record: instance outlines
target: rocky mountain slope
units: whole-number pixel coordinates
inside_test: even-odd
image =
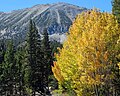
[[[72,22],[75,18],[77,14],[82,13],[80,12],[85,11],[88,9],[77,6],[66,3],[54,3],[54,4],[36,5],[30,8],[22,9],[18,10],[14,10],[14,11],[8,13],[0,12],[0,37],[11,38],[11,37],[19,41],[24,41],[25,37],[26,37],[26,33],[28,32],[29,25],[29,21],[31,18],[35,22],[40,33],[42,33],[43,29],[46,28],[48,29],[49,35],[53,38],[55,38],[55,36],[59,37],[59,35],[64,33],[68,31],[69,28],[72,23]]]

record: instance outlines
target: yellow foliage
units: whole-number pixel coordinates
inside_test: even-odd
[[[61,76],[61,72],[60,69],[58,65],[57,66],[55,61],[54,64],[54,68],[52,65],[52,70],[54,74],[55,78],[57,78],[58,81],[61,82],[64,80],[62,74]]]
[[[68,34],[67,40],[64,42],[63,47],[62,49],[59,49],[60,54],[56,54],[56,56],[55,56],[57,60],[53,68],[53,72],[58,81],[69,81],[71,82],[70,85],[77,94],[79,96],[87,96],[85,95],[81,95],[83,91],[84,90],[86,85],[90,87],[91,86],[95,85],[104,84],[105,78],[108,78],[104,76],[107,76],[113,74],[107,71],[110,71],[108,70],[107,70],[109,65],[111,65],[111,60],[112,62],[114,58],[113,58],[115,54],[117,54],[118,51],[120,51],[119,49],[117,50],[114,49],[118,41],[117,41],[120,35],[119,27],[115,17],[111,14],[107,13],[102,13],[98,11],[95,10],[86,12],[83,13],[78,15],[76,19],[73,23],[69,30],[70,34]],[[92,91],[90,94],[93,93]],[[63,78],[65,79],[60,79]]]
[[[120,70],[120,61],[118,64]]]

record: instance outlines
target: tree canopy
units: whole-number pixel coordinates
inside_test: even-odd
[[[120,37],[119,25],[118,24],[115,16],[111,14],[107,13],[102,13],[96,10],[91,11],[85,12],[77,16],[76,20],[73,23],[69,30],[70,34],[68,34],[67,39],[64,43],[62,49],[59,49],[59,54],[56,54],[55,56],[57,60],[54,63],[54,67],[52,67],[52,68],[54,75],[61,85],[65,87],[69,92],[75,93],[79,96],[100,96],[114,94],[118,94],[116,89],[112,88],[112,84],[115,85],[112,82],[116,77],[115,71],[112,70],[116,69],[116,65],[118,68],[118,61],[116,60],[116,56],[118,56],[120,49],[119,47],[118,49],[118,40]]]
[[[120,22],[120,0],[112,0],[112,12],[117,18],[119,24]]]

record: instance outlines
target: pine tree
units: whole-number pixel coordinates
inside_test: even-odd
[[[4,94],[1,94],[5,91],[3,87],[3,82],[4,84],[3,77],[3,65],[5,52],[5,45],[4,40],[3,38],[0,42],[0,95],[2,96]]]
[[[51,66],[53,66],[52,54],[52,50],[50,46],[50,43],[48,33],[46,27],[43,32],[43,36],[42,45],[42,50],[44,53],[44,59],[46,60],[45,64],[46,63],[49,70],[49,73],[47,74],[51,74]]]
[[[36,36],[37,38],[36,34],[37,35],[35,27],[35,25],[31,19],[30,22],[30,26],[28,36],[28,42],[27,40],[28,48],[28,64],[30,68],[29,81],[30,86],[32,89],[33,93],[31,94],[34,94],[33,96],[35,96],[35,85],[35,81],[34,76],[36,69],[35,71],[36,63],[36,50],[37,40]]]
[[[112,0],[112,12],[117,18],[119,24],[120,22],[120,0]]]
[[[58,51],[58,48],[62,48],[62,44],[60,42],[57,42],[57,41],[50,41],[50,47],[52,49],[52,57],[53,57],[53,59],[54,59],[54,53],[58,53],[59,51]],[[53,61],[54,61],[54,60]]]
[[[116,79],[113,80],[113,83],[116,90],[115,92],[115,95],[120,95],[120,91],[119,90],[120,90],[120,69],[119,69],[118,65],[114,65],[113,71],[114,71],[114,74]],[[112,12],[116,17],[118,21],[119,24],[120,24],[120,0],[112,0]],[[117,59],[117,62],[120,62],[120,58],[116,58]],[[120,54],[120,50],[119,50],[119,54]],[[117,57],[117,56],[114,56]],[[119,43],[119,42],[118,42]],[[119,45],[120,46],[120,45]],[[119,48],[120,49],[120,48]]]
[[[41,50],[41,39],[39,33],[38,35],[38,31],[36,27],[34,22],[31,20],[30,23],[30,27],[28,35],[27,47],[28,53],[28,64],[30,69],[29,80],[29,84],[33,91],[32,95],[33,93],[33,96],[34,96],[36,91],[40,93],[44,93],[44,85],[43,81],[44,83],[43,78],[44,78],[43,75],[44,70],[43,65],[44,58],[43,57],[43,52]]]
[[[24,96],[26,92],[25,91],[25,85],[24,82],[25,84],[24,79],[25,71],[24,73],[25,69],[25,64],[24,63],[25,53],[23,48],[25,47],[18,47],[16,51],[15,57],[17,69],[16,74],[17,90],[17,92],[21,95],[19,96]]]
[[[37,43],[36,56],[36,67],[35,71],[36,69],[35,76],[36,82],[35,87],[36,85],[36,91],[42,94],[43,94],[45,93],[44,86],[45,88],[44,83],[44,78],[43,80],[44,76],[43,74],[45,70],[44,69],[44,54],[41,49],[41,39],[39,33],[38,35]]]
[[[14,94],[13,89],[14,91],[14,86],[16,82],[15,77],[16,69],[16,65],[14,57],[15,51],[15,49],[12,41],[9,41],[7,45],[8,45],[5,53],[4,60],[3,68],[4,72],[3,70],[4,82],[5,82],[4,85],[5,88],[7,93],[6,94],[11,96],[12,95]]]
[[[41,47],[42,45],[42,50],[44,54],[44,71],[45,69],[44,74],[44,84],[46,87],[47,88],[48,88],[48,85],[49,79],[48,79],[51,74],[52,74],[51,67],[53,65],[52,52],[51,48],[50,47],[50,43],[48,33],[46,27],[43,32],[43,38],[42,43]],[[48,89],[46,89],[46,90],[47,90]]]
[[[3,38],[0,42],[0,63],[1,65],[4,60],[5,48],[5,42]]]
[[[120,39],[120,36],[119,38],[116,45],[116,49],[115,49],[118,54],[112,58],[116,58],[116,61],[113,62],[117,63],[113,66],[113,69],[112,69],[115,77],[112,82],[113,86],[114,84],[115,91],[114,92],[115,96],[119,96],[120,94],[120,41],[119,43]]]

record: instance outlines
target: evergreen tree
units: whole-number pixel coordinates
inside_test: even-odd
[[[3,85],[4,81],[3,80],[3,65],[5,52],[5,45],[4,40],[1,40],[0,43],[0,95],[2,96],[2,94],[4,91]]]
[[[0,42],[0,63],[1,65],[4,60],[5,48],[5,43],[3,38]]]
[[[42,50],[44,54],[44,84],[46,87],[47,88],[48,88],[48,84],[49,80],[48,79],[51,74],[52,74],[51,67],[53,65],[52,52],[51,48],[50,47],[50,43],[48,33],[46,27],[43,32],[43,38],[42,43],[41,47],[42,45]],[[46,88],[46,90],[47,90],[47,89]]]
[[[61,43],[54,40],[55,41],[50,41],[50,47],[52,51],[52,56],[54,59],[54,53],[58,53],[58,51],[59,53],[58,48],[62,48],[62,44]]]
[[[112,84],[114,85],[115,91],[114,92],[115,96],[120,96],[120,41],[119,43],[120,38],[120,36],[118,40],[117,39],[116,49],[115,49],[117,53],[117,56],[116,54],[111,58],[114,58],[117,60],[112,62],[114,62],[114,65],[112,70],[114,74],[115,78],[113,80]],[[115,57],[116,57],[117,58],[115,58]]]
[[[116,91],[115,90],[115,95],[119,96],[120,94],[120,90],[119,92],[120,88],[120,70],[118,66],[119,65],[114,65],[113,72],[114,70],[115,79],[113,81],[114,86]],[[120,0],[112,0],[112,12],[116,17],[119,24],[120,24]],[[118,63],[119,61],[120,63],[120,58],[116,58]],[[120,53],[120,49],[116,49],[119,50],[119,51],[118,51],[120,55]],[[117,57],[116,55],[115,57]],[[119,44],[119,46],[120,46],[120,45]],[[114,57],[113,56],[113,58],[114,58]]]
[[[43,89],[45,89],[44,82],[44,78],[43,80],[44,76],[43,74],[45,70],[44,69],[44,55],[41,49],[41,39],[39,33],[38,36],[36,48],[36,66],[35,70],[36,70],[34,75],[35,81],[36,79],[35,84],[35,88],[37,89],[34,89],[42,95],[43,94],[45,94],[45,90]]]
[[[15,78],[16,80],[15,76],[16,72],[16,65],[14,57],[15,51],[15,49],[12,41],[9,41],[8,44],[5,54],[4,58],[3,71],[4,69],[3,73],[4,79],[3,78],[4,82],[4,86],[6,91],[6,94],[12,96],[14,94],[13,89],[14,91],[14,86],[16,82]]]
[[[35,93],[35,83],[34,76],[36,64],[36,48],[37,40],[36,36],[37,38],[36,33],[35,26],[32,20],[30,20],[30,26],[28,36],[28,42],[27,40],[28,48],[28,64],[30,68],[29,81],[30,87],[32,88],[33,92],[34,95]]]
[[[50,43],[48,33],[46,27],[43,32],[43,38],[42,43],[41,47],[42,45],[42,50],[44,53],[44,57],[46,61],[45,63],[46,63],[49,70],[49,72],[51,72],[51,66],[53,65],[52,54],[53,56],[52,51],[52,50],[50,46]],[[49,73],[49,74],[50,74],[51,73]]]
[[[31,20],[30,23],[30,27],[28,35],[27,47],[28,53],[28,64],[30,69],[29,80],[29,84],[33,91],[33,96],[35,96],[35,93],[36,91],[40,93],[40,92],[44,93],[43,74],[44,71],[43,68],[44,70],[43,65],[43,52],[41,50],[41,43],[40,34],[39,36],[38,31],[36,27],[34,22]]]
[[[15,57],[17,69],[16,73],[17,75],[16,76],[17,88],[17,92],[19,92],[20,96],[25,96],[25,92],[26,94],[25,89],[25,82],[24,82],[25,68],[24,60],[25,54],[24,49],[23,48],[25,47],[18,47],[16,52]]]
[[[112,12],[117,18],[119,24],[120,22],[120,0],[112,0]]]

